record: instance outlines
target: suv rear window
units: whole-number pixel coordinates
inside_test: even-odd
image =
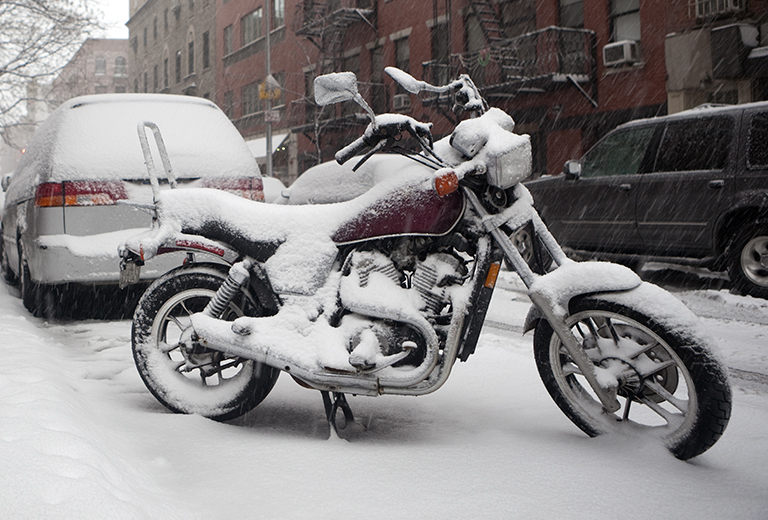
[[[654,171],[661,172],[667,172],[701,170],[716,170],[724,168],[728,157],[729,145],[733,130],[734,122],[731,117],[722,116],[697,119],[690,119],[670,122],[665,130],[659,150]]]
[[[752,115],[750,119],[748,138],[747,164],[750,169],[768,169],[768,112],[759,112]]]

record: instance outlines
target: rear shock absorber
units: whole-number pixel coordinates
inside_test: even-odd
[[[215,318],[219,318],[232,301],[237,293],[250,276],[250,270],[253,264],[252,260],[248,258],[240,262],[233,264],[230,269],[227,278],[203,311],[203,314]]]

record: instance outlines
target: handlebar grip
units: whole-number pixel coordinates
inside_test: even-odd
[[[336,152],[335,157],[338,164],[343,164],[347,161],[354,156],[368,145],[365,141],[363,135],[348,145]]]

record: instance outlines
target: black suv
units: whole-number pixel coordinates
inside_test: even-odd
[[[578,161],[567,161],[563,175],[538,179],[526,184],[534,197],[536,206],[553,233],[563,246],[578,253],[626,262],[636,262],[653,259],[700,265],[717,270],[727,269],[734,289],[742,293],[768,298],[768,101],[734,106],[706,106],[667,116],[629,122],[610,132]]]

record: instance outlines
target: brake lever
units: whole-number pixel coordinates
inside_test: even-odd
[[[390,139],[380,141],[365,154],[356,164],[352,169],[353,172],[356,172],[359,168],[365,162],[374,154],[383,148]]]

